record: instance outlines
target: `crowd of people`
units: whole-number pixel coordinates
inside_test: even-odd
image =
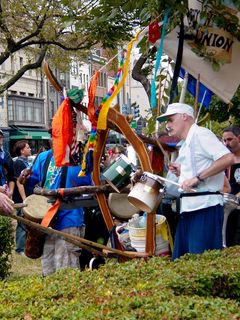
[[[158,117],[158,121],[166,123],[166,130],[169,135],[177,137],[181,140],[181,144],[176,161],[169,164],[169,171],[172,180],[181,186],[181,191],[178,191],[179,208],[177,216],[176,230],[174,232],[174,248],[172,254],[173,261],[186,253],[200,253],[212,249],[222,249],[223,245],[222,234],[222,228],[224,217],[224,200],[222,194],[226,191],[240,198],[240,127],[232,126],[224,129],[221,140],[209,129],[196,125],[192,106],[182,103],[174,103],[169,105],[165,113]],[[40,153],[30,173],[28,159],[31,154],[31,149],[28,142],[24,140],[17,142],[14,147],[14,152],[18,159],[14,161],[8,152],[3,149],[4,134],[0,129],[0,211],[7,215],[13,213],[13,204],[22,202],[33,193],[33,189],[36,184],[48,189],[67,188],[84,185],[92,185],[91,172],[79,177],[80,166],[65,166],[60,168],[55,166],[53,153],[51,149]],[[78,247],[55,235],[46,235],[41,259],[43,275],[46,276],[61,268],[68,267],[80,268],[79,256],[81,252]],[[58,209],[51,224],[51,228],[82,237],[85,235],[84,208]],[[227,231],[227,246],[240,244],[240,211],[237,207],[229,216]],[[124,154],[131,158],[132,162],[137,161],[136,154],[132,153],[131,146],[117,146],[110,149],[104,154],[101,164],[103,170],[111,165],[119,155]],[[24,224],[18,223],[16,229],[16,253],[24,256],[24,250],[26,238],[26,232]],[[18,209],[16,215],[22,216],[22,209]]]

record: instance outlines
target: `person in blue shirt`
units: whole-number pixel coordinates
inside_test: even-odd
[[[14,170],[13,165],[13,161],[8,151],[4,150],[3,146],[4,142],[4,134],[2,130],[0,130],[0,192],[5,194],[11,199],[12,197],[15,185]]]
[[[53,152],[51,150],[40,153],[32,169],[32,172],[28,182],[31,185],[41,184],[42,188],[57,189],[64,186],[61,186],[63,175],[65,175],[64,187],[69,188],[84,185],[91,185],[92,183],[90,172],[83,176],[79,177],[78,175],[81,169],[81,166],[57,167],[55,166]],[[79,248],[72,244],[55,235],[46,235],[43,251],[41,259],[42,263],[42,271],[44,276],[50,275],[59,269],[67,267],[79,268]],[[75,208],[77,209],[65,210],[58,210],[58,211],[51,225],[52,228],[58,230],[77,236],[84,237],[85,229],[83,208]],[[46,162],[48,162],[47,171],[45,170]]]

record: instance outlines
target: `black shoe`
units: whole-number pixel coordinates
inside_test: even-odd
[[[91,271],[95,269],[98,269],[100,266],[105,264],[105,259],[101,257],[94,257],[90,260],[89,264],[89,268]]]

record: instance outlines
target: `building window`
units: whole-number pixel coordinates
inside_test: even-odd
[[[11,56],[11,60],[10,58],[11,64],[11,70],[13,73],[15,69],[14,60],[14,56]]]
[[[13,109],[13,100],[9,100],[8,103],[8,119],[9,121],[13,121],[14,120]]]
[[[19,63],[21,69],[23,66],[23,57],[19,57]]]
[[[13,95],[18,93],[16,92],[18,91],[11,90],[8,92]]]
[[[34,113],[34,103],[31,101],[27,101],[25,102],[26,114],[26,121],[31,121],[31,123],[34,119],[33,115]]]
[[[102,97],[96,96],[95,97],[95,102],[94,103],[95,107],[98,107],[101,103],[103,99]]]
[[[103,86],[106,87],[107,87],[107,75],[105,72],[103,76],[104,76],[103,82]]]
[[[10,121],[20,123],[18,122],[33,124],[44,124],[44,101],[41,99],[25,98],[22,96],[9,96],[8,99],[8,120]]]
[[[72,61],[71,68],[71,72],[73,76],[77,76],[78,74],[78,65],[77,61]]]

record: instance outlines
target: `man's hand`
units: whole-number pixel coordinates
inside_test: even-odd
[[[194,187],[196,187],[199,183],[199,181],[197,177],[193,177],[195,178],[188,179],[182,182],[184,183],[181,184],[181,188],[185,191],[189,192],[193,192],[194,191]]]
[[[178,177],[180,176],[180,169],[181,165],[177,163],[170,163],[169,166],[169,170]]]
[[[142,174],[143,176],[143,171],[140,169],[136,170],[136,171],[131,178],[131,181],[132,185],[133,185],[139,181],[140,181]]]
[[[9,200],[8,196],[2,193],[0,193],[0,211],[7,214],[12,214],[14,210],[13,206],[14,202],[10,199]]]
[[[21,172],[19,177],[18,180],[20,184],[24,184],[26,183],[28,178],[29,178],[31,173],[29,169],[23,169],[25,170],[21,170],[23,171]]]
[[[0,193],[2,193],[6,194],[7,189],[6,185],[2,185],[4,186],[0,186]]]

